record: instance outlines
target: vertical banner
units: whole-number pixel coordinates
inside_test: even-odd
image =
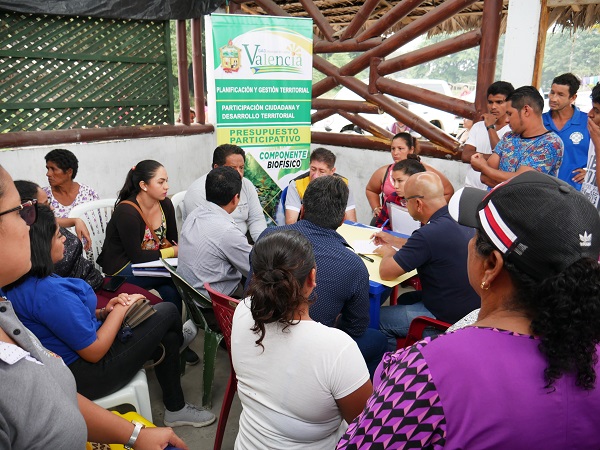
[[[262,16],[213,14],[207,17],[207,59],[212,71],[206,70],[214,88],[215,102],[211,102],[213,110],[208,113],[215,118],[218,145],[229,143],[242,147],[246,153],[245,175],[256,187],[269,224],[274,222],[281,192],[295,176],[298,171],[308,170],[310,146],[310,121],[312,78],[312,42],[313,28],[312,19]]]

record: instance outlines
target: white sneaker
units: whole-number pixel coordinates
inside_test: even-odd
[[[183,343],[180,348],[180,352],[181,352],[190,345],[193,340],[196,336],[198,331],[197,327],[191,319],[188,319],[183,325],[182,331],[183,335]]]
[[[165,426],[172,427],[188,425],[196,427],[203,427],[212,424],[216,419],[215,415],[208,411],[190,404],[187,402],[181,410],[174,412],[165,409],[164,419],[163,421]]]

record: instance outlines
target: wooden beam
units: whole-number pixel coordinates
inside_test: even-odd
[[[481,30],[475,30],[460,35],[399,56],[381,63],[377,68],[378,74],[383,76],[413,67],[420,64],[470,48],[476,47],[480,43],[481,37]]]
[[[339,84],[335,78],[328,75],[327,77],[320,81],[316,83],[312,86],[312,97],[315,98],[320,96],[332,89],[338,86]],[[318,57],[317,55],[313,56],[313,60]]]
[[[7,148],[42,145],[58,145],[62,144],[113,140],[118,139],[130,139],[172,136],[178,136],[214,133],[213,125],[205,125],[195,124],[191,126],[177,125],[120,127],[112,127],[43,131],[31,131],[0,133],[0,148]]]
[[[541,86],[543,70],[543,63],[546,43],[546,39],[549,23],[549,9],[547,5],[547,0],[540,0],[541,8],[536,51],[535,60],[532,78],[532,85],[539,89]]]
[[[437,109],[443,110],[462,117],[472,117],[475,111],[472,103],[425,89],[410,85],[397,81],[385,78],[379,78],[375,84],[381,92]]]
[[[424,2],[424,0],[405,0],[400,2],[380,18],[370,27],[357,36],[357,41],[360,42],[374,37],[381,36],[386,31],[405,17],[418,6]]]
[[[439,6],[400,30],[377,47],[362,54],[341,68],[339,73],[343,76],[355,75],[369,66],[370,59],[374,57],[385,57],[403,45],[415,39],[446,20],[463,9],[476,2],[478,0],[446,0]],[[405,0],[398,5],[401,5],[411,0]],[[359,42],[362,35],[356,38]]]
[[[377,105],[385,112],[389,114],[396,119],[401,121],[411,128],[438,145],[447,149],[453,152],[457,151],[459,144],[453,137],[431,124],[425,120],[402,107],[392,99],[384,95],[378,94],[370,94],[367,85],[353,77],[347,76],[341,76],[338,68],[328,61],[319,56],[315,56],[313,60],[313,64],[316,69],[333,78],[338,82],[359,95],[366,100]],[[386,79],[382,78],[377,82],[381,81]]]
[[[336,110],[331,109],[329,110],[319,110],[311,115],[311,123],[315,123],[320,121],[334,114],[336,114]]]
[[[383,38],[379,37],[380,38],[373,38],[359,43],[354,39],[349,39],[343,42],[337,41],[329,42],[319,39],[313,40],[313,53],[329,53],[352,52],[357,52],[370,50],[383,42]]]
[[[344,31],[339,41],[343,41],[355,37],[356,34],[361,28],[369,19],[371,14],[378,4],[380,0],[366,0],[363,4],[358,12]]]
[[[311,140],[312,144],[329,145],[357,148],[389,152],[390,146],[390,140],[374,136],[341,133],[321,132],[311,132]],[[460,152],[446,149],[427,141],[419,141],[419,155],[450,160],[460,160]]]
[[[312,109],[320,110],[325,109],[343,110],[349,112],[356,113],[379,114],[380,110],[378,106],[364,101],[346,100],[326,99],[314,98],[311,105]]]
[[[549,8],[553,8],[566,6],[579,5],[581,6],[586,5],[596,5],[600,4],[600,0],[548,0],[546,6]]]
[[[335,40],[334,35],[334,31],[329,22],[327,18],[325,18],[321,12],[312,0],[300,0],[300,2],[303,6],[306,11],[313,20],[315,24],[324,36],[329,42],[333,42]]]
[[[263,9],[267,14],[277,16],[289,16],[291,15],[277,5],[274,1],[270,0],[255,0],[255,3]]]
[[[342,110],[337,111],[341,116],[345,118],[360,128],[368,132],[377,137],[387,139],[391,139],[393,135],[388,131],[382,128],[365,118],[357,114],[350,113]]]

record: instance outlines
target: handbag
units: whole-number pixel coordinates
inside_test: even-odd
[[[159,239],[152,227],[147,220],[141,209],[138,205],[131,201],[127,200],[121,202],[121,204],[127,204],[133,206],[137,211],[140,215],[144,221],[146,226],[149,230],[152,235],[153,240],[156,246],[160,249],[168,248],[174,246],[165,238]],[[157,248],[144,248],[144,242],[142,242],[142,248],[145,250],[156,250]]]

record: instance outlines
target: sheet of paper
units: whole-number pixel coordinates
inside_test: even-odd
[[[407,209],[395,204],[387,202],[391,225],[393,231],[408,235],[410,236],[416,229],[420,228],[420,223],[412,218],[409,213]]]
[[[160,260],[154,260],[156,261],[151,261],[149,262],[132,264],[132,269],[139,268],[159,268],[166,271],[166,270]],[[173,267],[177,267],[178,263],[178,258],[168,258],[164,260]]]
[[[374,244],[371,240],[357,240],[349,243],[354,249],[356,253],[361,253],[366,255],[370,255],[374,254],[374,251],[378,246]]]
[[[413,276],[417,274],[416,270],[407,273],[393,280],[382,280],[379,275],[379,267],[382,259],[380,255],[369,254],[369,257],[375,261],[371,262],[361,258],[368,270],[370,280],[384,285],[389,287],[393,287]],[[353,243],[359,241],[368,241],[375,231],[373,228],[365,228],[346,224],[342,224],[336,231],[356,250]]]

